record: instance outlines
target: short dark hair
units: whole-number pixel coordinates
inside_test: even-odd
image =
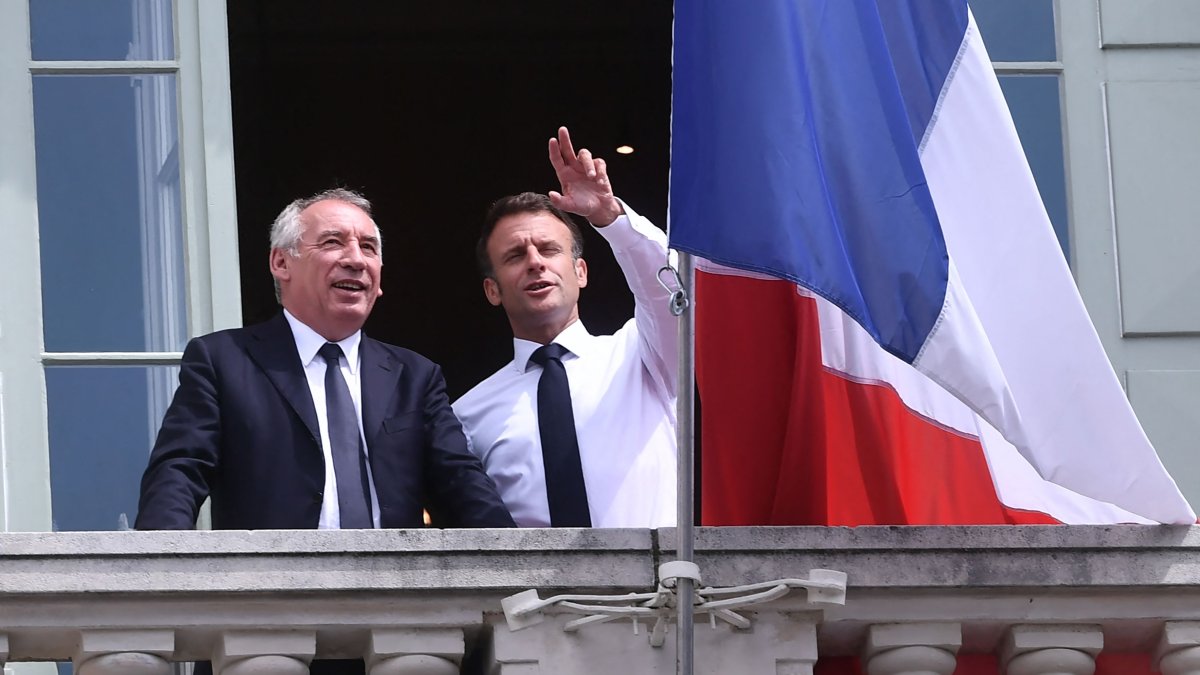
[[[583,252],[583,237],[580,228],[568,214],[554,205],[546,195],[533,192],[525,192],[519,194],[503,197],[492,204],[485,219],[476,247],[477,262],[481,273],[486,278],[494,278],[494,269],[488,253],[488,242],[498,222],[507,216],[524,213],[547,213],[564,223],[571,233],[573,241],[572,246],[572,259],[581,259]]]

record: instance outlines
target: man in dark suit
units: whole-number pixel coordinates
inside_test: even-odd
[[[178,389],[165,416],[142,481],[137,529],[192,529],[204,498],[212,496],[212,525],[217,529],[403,528],[423,526],[423,507],[435,514],[435,525],[474,527],[514,527],[513,520],[477,458],[469,452],[460,426],[450,407],[440,367],[416,353],[367,338],[360,330],[381,292],[382,241],[365,198],[348,190],[332,190],[289,204],[272,225],[270,263],[283,313],[264,323],[191,339],[183,355]],[[364,661],[314,661],[310,673],[322,675],[362,675]],[[209,663],[197,663],[196,675],[212,673]]]
[[[512,527],[513,521],[475,455],[471,454],[449,403],[440,367],[418,354],[365,337],[360,330],[380,294],[381,240],[367,201],[349,190],[332,190],[289,204],[272,226],[270,266],[284,312],[263,324],[215,333],[191,340],[183,354],[179,387],[164,419],[142,481],[137,529],[191,529],[201,503],[211,494],[214,529],[422,527],[422,509],[429,508],[439,526]]]

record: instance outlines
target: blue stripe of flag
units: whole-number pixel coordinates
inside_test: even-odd
[[[911,363],[941,312],[948,275],[948,256],[917,149],[934,116],[938,96],[954,64],[967,24],[966,0],[678,0],[675,9],[674,66],[670,200],[672,246],[722,264],[791,280],[829,299],[858,321],[886,350]]]

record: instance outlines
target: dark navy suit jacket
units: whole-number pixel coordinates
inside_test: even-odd
[[[179,386],[165,416],[142,481],[136,528],[141,529],[192,529],[204,497],[212,495],[212,520],[214,529],[316,529],[323,495],[324,467],[316,411],[288,322],[281,314],[262,324],[205,335],[189,342],[183,355]],[[362,420],[383,528],[423,527],[422,509],[428,508],[440,527],[513,527],[513,520],[477,458],[468,449],[460,426],[450,406],[439,366],[413,352],[363,337],[360,345]]]

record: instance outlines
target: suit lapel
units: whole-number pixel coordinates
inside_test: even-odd
[[[398,361],[378,342],[369,338],[364,335],[360,345],[362,418],[364,435],[369,450],[375,437],[381,429],[387,411],[391,410],[394,398],[398,395],[398,382],[404,366]]]
[[[271,320],[247,329],[252,339],[247,342],[247,352],[297,414],[312,436],[319,443],[320,435],[316,411],[291,330],[286,319],[281,313]]]

